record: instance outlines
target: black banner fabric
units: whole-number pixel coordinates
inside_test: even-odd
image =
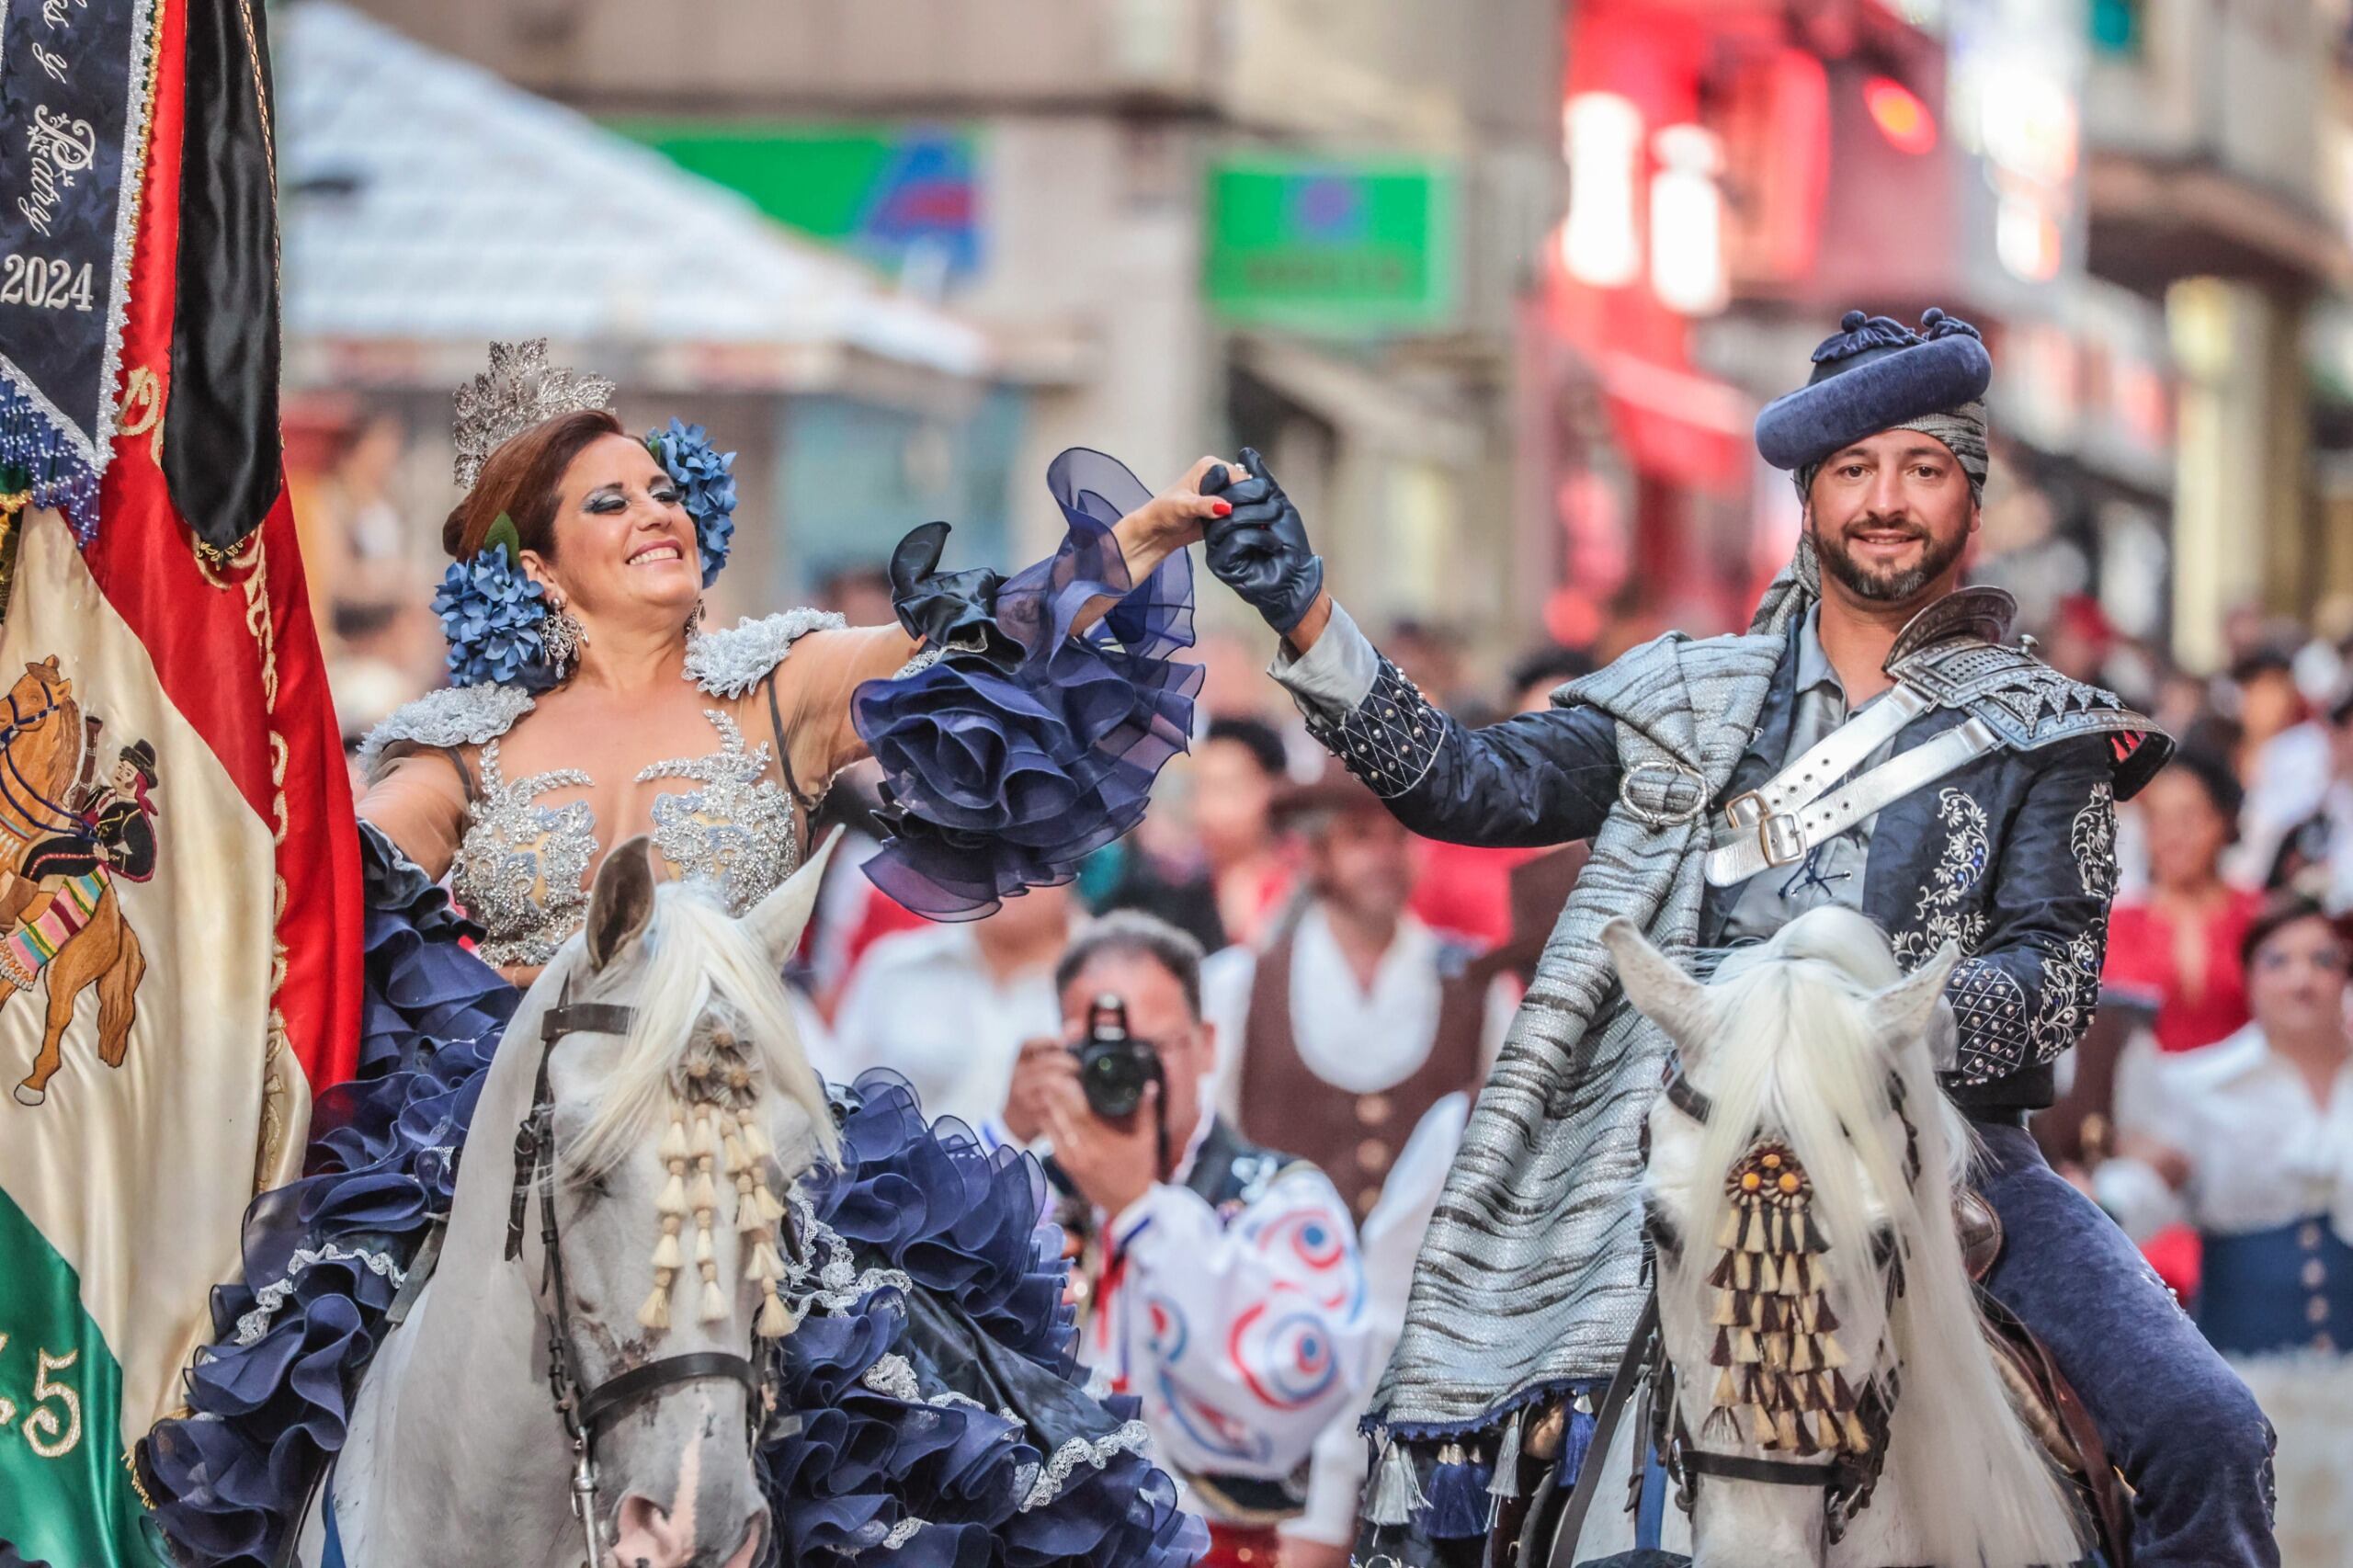
[[[262,523],[283,486],[278,394],[280,348],[274,166],[267,33],[260,0],[199,0],[189,6],[185,59],[187,77],[171,398],[167,403],[163,462],[173,504],[197,536],[224,551]]]
[[[153,0],[0,0],[0,458],[32,473],[36,505],[63,505],[86,534],[112,433],[119,332],[143,160]]]

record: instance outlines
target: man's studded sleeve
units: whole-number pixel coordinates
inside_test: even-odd
[[[1620,774],[1614,722],[1597,710],[1577,705],[1516,716],[1479,730],[1466,728],[1429,702],[1404,674],[1380,653],[1336,604],[1328,625],[1307,654],[1279,653],[1271,674],[1292,693],[1313,736],[1381,798],[1404,825],[1431,839],[1485,846],[1541,846],[1591,836],[1616,801]]]

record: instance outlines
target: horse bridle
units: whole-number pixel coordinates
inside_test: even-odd
[[[1716,1453],[1697,1448],[1672,1392],[1673,1371],[1660,1334],[1654,1345],[1653,1442],[1678,1487],[1677,1505],[1689,1514],[1697,1478],[1707,1477],[1767,1484],[1823,1488],[1829,1540],[1840,1540],[1849,1520],[1868,1506],[1885,1463],[1890,1411],[1881,1400],[1867,1394],[1859,1414],[1874,1438],[1868,1457],[1841,1452],[1826,1463]],[[1685,1076],[1678,1060],[1669,1059],[1663,1091],[1670,1106],[1690,1119],[1705,1127],[1715,1110],[1712,1099]],[[1922,1172],[1917,1129],[1908,1113],[1902,1076],[1891,1070],[1887,1081],[1889,1100],[1905,1131],[1905,1178],[1915,1184]],[[1877,1262],[1884,1268],[1893,1259],[1892,1244],[1876,1241]],[[1891,1295],[1902,1294],[1901,1267],[1891,1279]],[[1645,1164],[1649,1131],[1643,1129]]]
[[[584,1390],[580,1360],[570,1332],[571,1308],[562,1256],[555,1199],[556,1170],[551,1063],[555,1046],[569,1033],[627,1034],[635,1010],[614,1004],[568,1002],[568,993],[542,1017],[540,1051],[530,1109],[518,1126],[505,1256],[519,1262],[531,1190],[539,1189],[544,1271],[538,1298],[549,1341],[548,1380],[553,1403],[574,1449],[572,1506],[584,1529],[590,1568],[602,1568],[604,1547],[597,1499],[597,1442],[603,1430],[625,1409],[661,1391],[692,1381],[722,1378],[742,1384],[747,1397],[747,1435],[754,1444],[775,1392],[773,1358],[766,1371],[749,1357],[717,1351],[688,1352],[652,1360]]]
[[[28,713],[20,709],[13,688],[5,694],[9,718],[0,735],[0,799],[28,824],[21,832],[11,824],[0,823],[28,840],[43,831],[79,837],[86,843],[93,837],[85,823],[64,803],[49,800],[24,774],[15,757],[13,744],[17,736],[64,708],[50,686],[42,682],[43,706]],[[55,821],[43,822],[16,796],[19,787],[37,806],[55,813]]]

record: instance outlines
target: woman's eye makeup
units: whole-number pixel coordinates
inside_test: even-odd
[[[672,505],[679,501],[681,493],[674,487],[665,485],[651,492],[651,498],[660,505]]]
[[[619,511],[626,508],[626,498],[616,489],[606,489],[591,494],[583,503],[583,511],[600,514]]]

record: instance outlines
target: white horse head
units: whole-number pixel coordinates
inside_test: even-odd
[[[785,1202],[792,1180],[835,1142],[822,1085],[805,1060],[780,972],[805,925],[832,845],[739,920],[697,885],[657,881],[646,838],[616,846],[596,876],[584,930],[545,968],[503,1037],[474,1113],[439,1266],[410,1319],[390,1336],[362,1384],[335,1482],[335,1514],[350,1560],[569,1567],[582,1561],[582,1528],[571,1516],[573,1455],[549,1388],[550,1322],[559,1318],[574,1359],[575,1400],[638,1369],[681,1356],[748,1357],[756,1373],[795,1322],[777,1290],[793,1238]],[[596,1528],[607,1547],[594,1568],[744,1568],[767,1557],[774,1529],[754,1468],[755,1399],[744,1381],[693,1362],[620,1403],[595,1437]],[[506,1256],[517,1185],[517,1131],[530,1125],[549,1013],[572,1008],[544,1055],[552,1153],[521,1192],[519,1256]],[[543,1197],[551,1199],[562,1304],[549,1266]],[[600,1004],[627,1009],[626,1019],[579,1010]]]
[[[1629,999],[1671,1038],[1685,1086],[1654,1104],[1643,1200],[1658,1251],[1661,1327],[1676,1376],[1676,1411],[1690,1450],[1820,1467],[1826,1488],[1838,1469],[1876,1475],[1870,1503],[1839,1543],[1828,1540],[1824,1488],[1700,1474],[1693,1483],[1694,1562],[1762,1568],[1848,1562],[1926,1562],[2001,1568],[2073,1562],[2081,1554],[2079,1525],[2055,1471],[2013,1407],[1997,1371],[1953,1225],[1953,1196],[1971,1154],[1967,1126],[1937,1086],[1927,1036],[1958,951],[1949,946],[1905,977],[1881,930],[1861,915],[1828,907],[1800,916],[1767,943],[1731,954],[1703,986],[1620,919],[1603,930]]]
[[[788,1332],[792,1322],[776,1293],[790,1221],[779,1200],[790,1180],[834,1143],[823,1088],[801,1048],[780,972],[805,925],[831,846],[739,920],[700,885],[655,880],[647,839],[621,844],[598,869],[581,941],[563,953],[533,990],[573,1005],[609,1002],[631,1009],[627,1032],[567,1034],[550,1055],[559,1225],[572,1336],[584,1393],[654,1359],[706,1351],[765,1357],[764,1342]],[[707,1379],[672,1384],[630,1404],[599,1436],[597,1457],[613,1553],[621,1564],[756,1562],[767,1546],[767,1509],[754,1471],[746,1390],[730,1381]]]

